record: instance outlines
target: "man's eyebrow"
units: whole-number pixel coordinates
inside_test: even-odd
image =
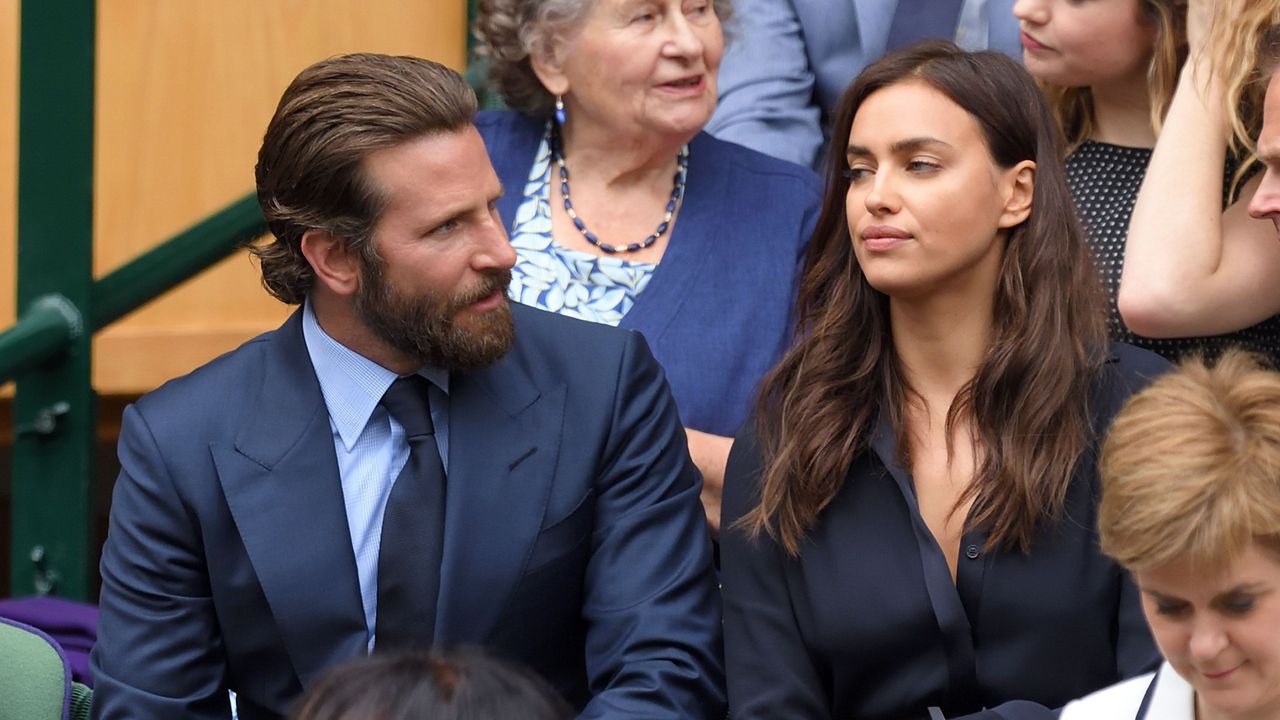
[[[889,146],[890,154],[902,154],[920,149],[927,146],[940,146],[948,148],[953,147],[948,143],[933,136],[917,136],[896,141]],[[851,144],[847,148],[846,154],[850,157],[863,157],[873,155],[869,149],[861,145]]]

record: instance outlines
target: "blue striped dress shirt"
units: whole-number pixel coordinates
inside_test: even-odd
[[[378,403],[398,375],[339,343],[321,328],[308,301],[304,308],[303,335],[328,411],[368,632],[368,648],[371,652],[375,642],[377,583],[377,571],[383,513],[395,478],[407,461],[409,450],[402,427]],[[417,372],[431,382],[429,399],[437,444],[446,473],[448,468],[448,371],[427,367]]]

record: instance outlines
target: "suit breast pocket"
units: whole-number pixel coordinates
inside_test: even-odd
[[[526,575],[574,551],[584,547],[590,539],[594,525],[595,493],[590,489],[569,512],[540,530],[526,566]]]

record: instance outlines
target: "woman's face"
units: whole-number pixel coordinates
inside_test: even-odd
[[[1241,558],[1213,575],[1178,562],[1153,570],[1133,573],[1143,595],[1144,611],[1158,646],[1173,668],[1195,688],[1201,718],[1276,717],[1280,710],[1280,557],[1255,542]]]
[[[722,29],[711,0],[595,0],[579,28],[558,47],[558,61],[534,66],[549,92],[564,95],[570,128],[589,126],[620,137],[651,133],[690,138],[707,123],[716,105],[716,78],[724,47]]]
[[[1144,80],[1154,49],[1156,25],[1147,12],[1143,0],[1017,0],[1012,11],[1020,21],[1024,65],[1031,74],[1040,80],[1063,86],[1078,87]]]
[[[895,298],[910,298],[974,286],[987,293],[994,288],[1003,251],[1002,230],[1022,222],[1030,212],[1035,163],[1025,161],[1009,169],[999,167],[992,158],[977,121],[956,103],[923,81],[911,80],[879,89],[863,100],[852,122],[847,154],[850,182],[846,200],[847,219],[855,254],[866,279],[877,290]]]

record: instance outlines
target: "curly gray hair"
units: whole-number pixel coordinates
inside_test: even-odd
[[[480,51],[490,62],[490,81],[497,89],[507,106],[533,117],[550,117],[554,106],[554,96],[545,89],[532,69],[530,58],[535,55],[552,57],[557,42],[571,33],[597,0],[477,0],[477,20],[472,30],[483,46]],[[732,15],[732,0],[710,0],[717,16],[724,26]]]

